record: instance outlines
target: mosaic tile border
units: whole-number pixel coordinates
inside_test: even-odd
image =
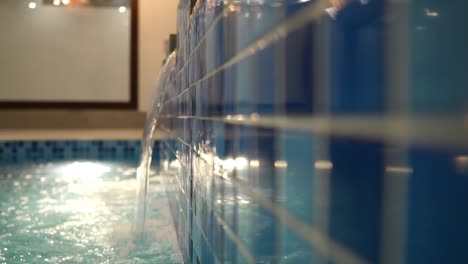
[[[61,160],[80,159],[113,160],[120,159],[129,160],[139,160],[141,153],[141,142],[138,140],[125,140],[113,141],[103,140],[81,141],[0,141],[0,164],[5,164],[27,162],[37,162]],[[159,143],[155,141],[155,149],[153,159],[155,160],[159,159]]]

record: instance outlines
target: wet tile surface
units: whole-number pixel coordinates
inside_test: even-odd
[[[186,263],[456,263],[467,258],[468,247],[462,240],[468,229],[464,202],[468,197],[468,129],[466,120],[467,84],[466,75],[460,73],[465,64],[453,54],[465,55],[466,34],[456,33],[465,20],[460,10],[467,9],[468,4],[423,0],[406,3],[380,0],[360,1],[220,1],[210,0],[198,1],[191,15],[190,2],[182,0],[179,7],[178,49],[176,72],[171,89],[165,97],[161,118],[161,129],[173,140],[162,140],[160,148],[161,167],[164,173],[180,244]],[[447,35],[455,35],[432,44],[430,40]]]

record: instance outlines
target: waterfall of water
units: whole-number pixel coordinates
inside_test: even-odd
[[[164,106],[164,101],[168,94],[168,91],[171,91],[175,84],[176,58],[176,53],[173,51],[167,59],[162,69],[159,77],[159,81],[154,94],[151,108],[147,114],[144,131],[142,142],[142,152],[139,166],[137,170],[137,205],[135,231],[137,236],[141,238],[144,233],[144,228],[146,215],[147,199],[147,193],[149,182],[149,175],[152,159],[155,136],[155,130],[159,122],[158,121],[161,110]]]

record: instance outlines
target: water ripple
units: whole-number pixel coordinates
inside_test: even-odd
[[[135,174],[134,166],[120,163],[86,162],[65,162],[63,163],[6,166],[0,167],[0,263],[16,264],[21,263],[107,263],[111,264],[138,263],[181,263],[180,251],[176,250],[175,236],[164,196],[154,192],[153,205],[148,221],[148,230],[152,230],[147,243],[135,243],[132,229],[133,225],[136,186],[134,178]]]

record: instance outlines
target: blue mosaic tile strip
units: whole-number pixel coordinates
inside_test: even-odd
[[[116,160],[120,159],[131,160],[139,160],[141,153],[141,145],[140,141],[114,141],[97,140],[93,141],[10,141],[0,142],[0,163],[7,164],[11,163],[32,162],[63,160],[86,159],[109,160]],[[159,143],[155,141],[155,150],[153,160],[159,160]]]

